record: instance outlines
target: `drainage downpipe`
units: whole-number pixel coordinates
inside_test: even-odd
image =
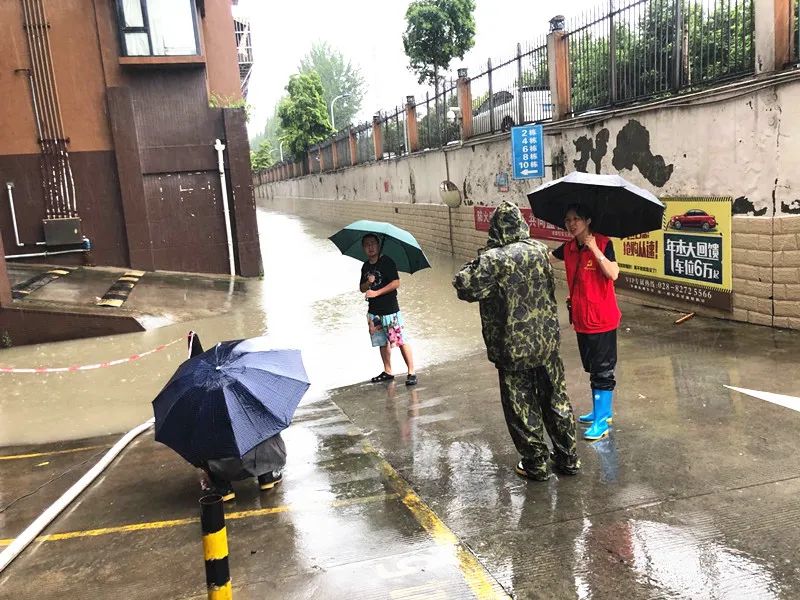
[[[20,242],[17,223],[14,204],[13,195],[13,191],[14,184],[11,182],[7,182],[6,185],[8,193],[11,214],[13,227],[15,236],[15,240],[18,247],[24,246],[24,244]]]
[[[18,536],[0,555],[0,574],[62,511],[102,473],[130,442],[153,425],[155,419],[151,418],[130,431],[117,442],[103,457],[96,465],[85,474]]]
[[[218,166],[221,183],[221,189],[226,230],[230,274],[232,277],[236,275],[232,237],[232,232],[226,179],[224,167],[224,161],[223,152],[226,146],[218,139],[216,138],[214,148],[217,152],[218,160]]]

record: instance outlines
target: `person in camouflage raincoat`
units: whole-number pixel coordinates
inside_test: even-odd
[[[550,475],[547,459],[552,457],[555,470],[563,474],[575,475],[581,466],[576,449],[576,424],[566,388],[563,364],[559,354],[560,336],[553,272],[546,245],[530,238],[528,226],[517,206],[505,201],[492,214],[487,245],[472,262],[466,264],[455,276],[453,284],[460,299],[479,303],[483,334],[489,360],[498,368],[502,404],[506,421],[513,441],[522,458],[515,470],[519,475],[536,480],[546,480]],[[553,445],[552,456],[544,439],[545,428]]]

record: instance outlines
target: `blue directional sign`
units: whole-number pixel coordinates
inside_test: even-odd
[[[511,132],[513,179],[520,179],[543,178],[545,174],[544,167],[543,125],[526,125],[512,128]]]

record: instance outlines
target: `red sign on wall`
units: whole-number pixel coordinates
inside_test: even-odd
[[[550,224],[540,219],[533,217],[531,208],[520,208],[524,219],[529,225],[531,238],[561,241],[569,241],[571,238],[570,234],[565,230]],[[488,231],[491,217],[496,207],[490,206],[474,206],[474,217],[475,229],[479,231]]]

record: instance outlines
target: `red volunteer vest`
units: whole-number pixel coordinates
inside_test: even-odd
[[[564,259],[569,291],[571,297],[573,326],[576,332],[590,334],[607,332],[615,329],[619,326],[621,315],[616,299],[613,282],[604,275],[594,255],[585,247],[579,250],[577,242],[575,238],[564,245]],[[605,235],[593,234],[600,252],[604,252],[609,240]]]

